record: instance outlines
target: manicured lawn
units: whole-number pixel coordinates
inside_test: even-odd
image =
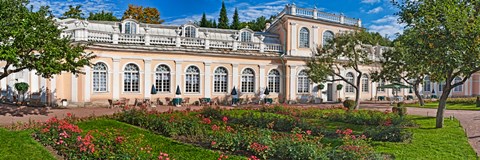
[[[55,158],[39,143],[33,139],[31,135],[33,132],[28,130],[24,131],[9,131],[3,128],[0,128],[0,159],[21,159],[44,160],[54,160]]]
[[[137,136],[144,135],[143,139],[146,144],[137,144],[144,146],[148,145],[152,147],[153,151],[168,153],[170,154],[170,158],[177,159],[190,159],[194,160],[196,159],[200,160],[211,159],[218,159],[220,153],[198,147],[188,144],[181,143],[151,132],[141,128],[124,123],[113,120],[105,119],[99,119],[101,120],[96,120],[78,123],[77,125],[84,130],[98,130],[100,131],[113,128],[120,129],[125,133],[132,136]],[[228,156],[232,159],[246,159],[241,157],[235,156]]]
[[[447,103],[446,109],[449,110],[480,110],[480,107],[476,107],[476,104],[449,104]],[[410,107],[428,108],[438,108],[438,102],[429,102],[431,103],[426,103],[425,106],[421,107],[417,103],[413,104],[408,104],[405,106]]]
[[[377,151],[392,154],[394,155],[396,159],[441,159],[445,160],[450,159],[454,160],[457,159],[477,159],[475,152],[471,147],[468,142],[462,127],[459,126],[458,120],[452,120],[446,119],[445,122],[444,128],[440,129],[435,129],[435,118],[419,117],[415,117],[414,120],[421,127],[408,129],[413,132],[413,138],[411,143],[403,143],[381,142],[374,142],[374,146]]]

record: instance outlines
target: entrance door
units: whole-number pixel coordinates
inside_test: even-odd
[[[333,84],[332,83],[328,83],[327,86],[327,101],[333,101]]]

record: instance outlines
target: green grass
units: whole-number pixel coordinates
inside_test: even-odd
[[[374,146],[377,151],[394,155],[396,159],[439,159],[446,160],[450,159],[454,160],[459,159],[477,159],[475,152],[470,145],[461,126],[459,124],[458,120],[447,120],[446,118],[444,128],[438,129],[435,128],[435,118],[420,117],[416,117],[412,119],[421,126],[418,128],[414,128],[408,129],[414,134],[411,143],[374,142]]]
[[[32,131],[28,130],[22,131],[9,131],[3,128],[0,128],[0,159],[15,159],[15,160],[19,159],[42,160],[52,160],[56,159],[40,144],[31,137]]]
[[[480,107],[476,107],[476,104],[447,104],[446,107],[447,110],[480,110]],[[420,104],[406,104],[407,107],[412,107],[427,108],[438,108],[438,102],[429,102],[431,103],[426,103],[425,106],[421,107],[418,105]]]
[[[138,144],[144,146],[148,145],[152,147],[153,151],[160,152],[168,153],[170,156],[170,158],[177,159],[206,160],[204,159],[218,159],[220,153],[198,147],[188,144],[181,143],[151,132],[141,128],[124,123],[113,120],[101,119],[78,123],[77,125],[84,130],[98,130],[100,131],[113,128],[122,130],[122,131],[131,136],[137,136],[144,135],[144,144]],[[229,156],[230,158],[235,159],[244,159],[243,157],[235,156]]]

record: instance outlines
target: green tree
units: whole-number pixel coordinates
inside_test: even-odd
[[[338,34],[326,44],[322,47],[318,47],[316,55],[311,60],[306,63],[309,68],[307,72],[310,79],[314,82],[318,83],[339,81],[343,81],[348,85],[352,86],[356,94],[355,99],[356,103],[355,108],[359,110],[360,100],[360,87],[361,77],[365,72],[360,69],[361,66],[365,66],[373,64],[374,62],[369,56],[371,52],[370,48],[376,44],[385,45],[389,44],[388,40],[380,36],[380,34],[367,32],[362,30],[363,31],[347,32]],[[356,77],[353,82],[346,79],[345,75],[341,74],[340,69],[354,69]]]
[[[422,54],[418,49],[419,45],[416,41],[416,33],[409,30],[405,30],[403,35],[400,35],[393,43],[393,49],[390,49],[383,53],[380,62],[381,66],[381,70],[375,71],[371,74],[374,81],[386,80],[387,81],[395,81],[402,80],[406,83],[412,86],[415,95],[419,101],[420,106],[424,106],[424,100],[420,93],[419,88],[425,77],[428,73],[427,68],[430,66],[425,66],[424,64],[429,62],[423,62],[424,59],[421,58]]]
[[[217,27],[223,29],[229,29],[229,22],[227,14],[227,9],[226,9],[224,1],[222,1],[222,5],[219,16],[218,25]]]
[[[218,26],[216,20],[213,20],[211,23],[211,28],[218,28]]]
[[[95,13],[90,12],[89,15],[88,20],[105,21],[118,21],[118,18],[114,16],[112,12],[106,12],[102,10],[101,12]]]
[[[145,23],[156,24],[160,24],[164,22],[165,21],[160,18],[160,13],[156,8],[152,8],[148,7],[145,8],[141,6],[137,6],[129,4],[128,8],[127,9],[122,17],[122,19],[126,19],[131,18],[139,21],[140,22]]]
[[[81,68],[86,65],[90,65],[90,60],[95,57],[90,53],[88,54],[84,52],[84,46],[76,45],[72,44],[69,38],[61,38],[60,35],[62,31],[54,21],[54,17],[48,9],[48,7],[41,7],[38,11],[34,12],[25,6],[30,2],[27,0],[2,0],[0,3],[0,24],[9,24],[7,25],[2,25],[0,32],[0,60],[3,68],[0,72],[0,80],[13,73],[19,72],[26,69],[31,70],[36,70],[38,75],[47,78],[53,77],[51,75],[59,74],[63,71],[70,72],[74,74],[82,73]]]
[[[240,26],[240,22],[239,17],[238,10],[236,7],[234,12],[233,19],[233,20],[230,28],[233,29],[241,29]]]
[[[436,124],[436,128],[442,128],[444,123],[444,114],[446,105],[446,101],[453,88],[464,84],[466,80],[470,78],[472,74],[480,71],[480,18],[480,1],[450,0],[443,0],[439,1],[429,0],[407,0],[399,2],[394,1],[394,3],[400,10],[398,13],[400,22],[405,23],[408,30],[415,33],[415,39],[420,55],[418,57],[427,69],[431,80],[438,82],[445,82],[442,93],[439,99],[439,103],[437,111]],[[461,81],[453,81],[459,77]]]
[[[209,21],[208,21],[205,13],[203,13],[202,17],[199,23],[200,23],[200,27],[211,27],[211,25],[209,25]]]
[[[74,7],[71,5],[69,5],[69,10],[65,12],[61,18],[65,19],[66,18],[72,18],[79,19],[83,19],[84,14],[82,12],[81,7],[83,6],[79,5],[78,5]]]

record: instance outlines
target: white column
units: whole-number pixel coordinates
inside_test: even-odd
[[[40,79],[41,97],[41,102],[44,103],[46,102],[46,97],[47,99],[46,94],[47,94],[46,91],[46,87],[47,87],[46,83],[46,79],[42,77]],[[72,89],[73,91],[73,88]]]
[[[15,92],[14,83],[15,85],[15,74],[17,73],[12,73],[14,74],[10,74],[7,78],[7,86],[8,84],[7,89],[8,99],[13,100],[13,96]]]
[[[120,97],[121,88],[120,83],[121,79],[120,78],[120,58],[113,58],[113,75],[112,86],[113,99],[119,99]]]
[[[292,66],[291,64],[290,69],[290,100],[295,101],[296,99],[296,84],[295,86],[296,82],[295,80],[296,78],[296,66]]]
[[[291,29],[291,33],[290,37],[291,35],[290,51],[290,55],[296,54],[297,46],[297,23],[293,22],[290,22]]]
[[[211,98],[211,88],[212,90],[211,81],[211,62],[204,62],[204,73],[205,71],[204,78],[204,96],[207,98]]]
[[[318,19],[318,11],[316,7],[315,7],[313,11],[313,17],[314,19]]]
[[[34,93],[39,91],[39,77],[40,76],[36,75],[36,70],[32,70],[30,73],[30,89],[31,93]],[[4,88],[3,85],[2,88]]]
[[[52,78],[50,80],[50,94],[51,92],[50,98],[50,102],[51,102],[55,103],[56,101],[56,94],[57,96],[56,92],[57,94],[56,87],[56,80],[57,76],[52,76]]]
[[[470,80],[469,78],[470,82],[468,86],[469,86],[469,96],[473,96],[473,76],[471,76]]]
[[[0,85],[1,83],[0,87],[2,91],[7,90],[7,78],[4,78],[0,80]]]
[[[71,102],[78,102],[78,77],[76,75],[72,74],[71,83],[72,83],[71,94]]]
[[[265,82],[266,80],[265,65],[259,65],[259,78],[260,82],[259,83],[260,90],[263,94],[264,89],[265,91],[266,86]],[[271,90],[270,88],[269,90]]]
[[[238,89],[239,85],[239,70],[238,65],[240,64],[232,64],[232,88],[235,87],[238,91],[239,87]]]
[[[84,102],[90,102],[91,92],[91,67],[89,66],[87,66],[83,69],[85,69],[85,77],[84,82],[85,80],[84,93]],[[55,79],[54,77],[53,79]],[[53,90],[52,91],[53,93]]]
[[[150,98],[151,96],[152,78],[152,72],[151,59],[144,59],[144,98]]]
[[[175,61],[176,65],[175,69],[176,71],[176,75],[175,73],[176,79],[175,77],[176,81],[173,92],[175,93],[178,85],[179,87],[180,85],[181,90],[182,88],[182,78],[181,78],[183,71],[182,66],[182,62],[184,61]],[[183,94],[183,89],[182,92]]]
[[[312,47],[314,50],[315,51],[319,44],[319,30],[318,28],[320,27],[316,26],[312,26],[313,36],[313,47]]]

